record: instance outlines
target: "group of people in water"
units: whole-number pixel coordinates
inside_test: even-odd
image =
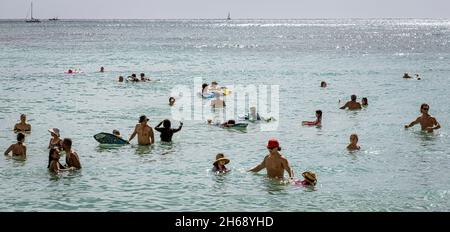
[[[130,75],[132,76],[128,76],[126,80],[125,80],[123,76],[119,76],[118,81],[119,82],[125,82],[123,81],[132,82],[144,82],[151,81],[151,79],[150,78],[145,76],[145,73],[140,73],[140,78],[137,77],[134,73]]]
[[[254,172],[258,172],[266,168],[268,177],[283,179],[285,170],[287,172],[292,183],[297,185],[306,186],[314,186],[317,182],[316,174],[310,171],[306,171],[302,173],[304,180],[294,180],[294,173],[287,159],[280,153],[281,149],[279,142],[275,139],[270,139],[267,144],[268,153],[264,158],[261,163],[247,171]],[[52,172],[57,173],[61,171],[76,170],[81,169],[81,163],[78,155],[72,147],[72,140],[68,138],[61,139],[59,128],[52,128],[48,130],[51,134],[51,138],[48,145],[49,153],[48,169]],[[12,152],[12,156],[26,158],[27,148],[25,144],[25,133],[31,133],[31,126],[27,121],[26,115],[22,114],[19,123],[15,124],[14,131],[17,132],[17,142],[8,147],[4,154],[8,155]],[[127,142],[132,141],[137,135],[138,145],[151,145],[155,143],[154,132],[152,127],[148,124],[149,120],[146,115],[141,115],[135,127]],[[441,127],[438,121],[434,117],[429,114],[429,105],[425,103],[420,106],[421,115],[409,124],[403,127],[408,128],[420,123],[422,131],[433,132]],[[184,123],[180,122],[179,128],[172,128],[170,119],[165,119],[158,124],[154,129],[160,133],[161,142],[171,142],[173,135],[182,129]],[[202,87],[201,95],[203,96],[213,93],[215,98],[214,102],[210,104],[214,107],[226,107],[225,102],[219,97],[226,94],[223,88],[219,87],[217,82],[213,81],[210,87],[205,83]],[[222,153],[218,153],[215,158],[212,171],[216,173],[226,173],[230,171],[226,166],[231,160]],[[351,95],[350,100],[343,105],[340,109],[359,110],[368,105],[368,98],[363,98],[361,103],[357,102],[357,95]],[[322,126],[322,110],[316,110],[316,120],[312,121],[302,121],[302,125],[307,126]],[[358,139],[358,134],[350,134],[350,141],[346,149],[353,150],[359,150]],[[257,112],[255,107],[251,107],[249,114],[245,116],[245,120],[262,120],[262,117]],[[220,124],[221,127],[229,127],[236,125],[236,121],[232,119]],[[59,160],[62,152],[66,155],[66,164],[62,165]],[[176,101],[174,97],[169,97],[169,105],[173,106]],[[116,136],[121,137],[120,133],[117,129],[112,132]],[[327,88],[327,83],[323,81],[320,86],[323,88]],[[145,74],[142,73],[140,82],[145,79]],[[212,120],[208,120],[208,124],[213,124]],[[102,66],[101,72],[105,71]],[[131,77],[135,77],[134,73]]]

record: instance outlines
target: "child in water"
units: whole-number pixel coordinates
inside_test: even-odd
[[[122,138],[120,132],[118,130],[114,130],[113,129],[112,134],[120,138]]]
[[[212,171],[215,173],[226,173],[231,171],[224,166],[230,162],[230,161],[227,157],[226,159],[223,153],[220,153],[216,155],[216,159],[214,163],[213,162],[213,167]]]
[[[316,174],[310,171],[305,171],[307,172],[303,172],[302,175],[304,178],[304,180],[297,180],[293,182],[295,183],[293,184],[307,187],[311,186],[315,186],[317,182],[316,175]]]
[[[352,134],[350,137],[350,143],[347,147],[348,150],[360,150],[360,146],[357,144],[358,140],[358,135],[356,134]]]
[[[317,110],[316,113],[316,120],[314,121],[302,121],[302,125],[313,126],[321,126],[322,115],[322,111],[321,110]]]

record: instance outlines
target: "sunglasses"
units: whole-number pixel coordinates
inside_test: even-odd
[[[425,107],[421,109],[428,111],[430,109],[426,107]]]

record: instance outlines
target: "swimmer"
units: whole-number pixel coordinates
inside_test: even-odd
[[[24,134],[19,132],[17,135],[17,143],[15,144],[10,145],[10,146],[4,153],[5,156],[9,156],[9,153],[12,152],[12,156],[15,157],[21,157],[26,158],[26,154],[27,148],[25,144],[24,143],[25,139],[25,135]]]
[[[139,80],[136,75],[137,74],[133,74],[127,78],[129,79],[129,80],[133,82],[139,82]]]
[[[170,106],[174,106],[175,102],[176,101],[174,97],[170,97],[169,100],[169,104]]]
[[[316,113],[316,120],[314,121],[302,121],[302,125],[313,126],[321,126],[322,116],[322,112],[321,110],[317,110]]]
[[[273,178],[278,178],[282,179],[284,176],[284,171],[288,172],[290,179],[294,177],[293,171],[290,166],[288,161],[285,157],[280,154],[281,147],[279,146],[279,142],[275,139],[270,139],[268,142],[267,149],[269,150],[269,154],[265,156],[264,160],[258,165],[247,171],[254,172],[258,172],[266,167],[268,177]]]
[[[178,132],[182,129],[183,123],[184,122],[180,122],[180,124],[178,128],[176,129],[172,129],[170,120],[166,119],[161,122],[155,127],[155,130],[161,133],[160,136],[162,142],[170,142],[172,141],[172,137],[174,133]],[[161,126],[162,123],[163,125],[163,127],[159,127]]]
[[[417,80],[421,80],[421,77],[420,79],[419,74],[415,74]]]
[[[124,77],[123,76],[119,76],[118,81],[119,82],[123,82],[124,81]]]
[[[302,175],[304,178],[304,180],[298,180],[294,181],[294,184],[299,185],[306,187],[315,186],[317,182],[316,174],[310,171],[305,171],[307,172],[303,172]]]
[[[104,67],[101,67],[100,70],[100,72],[104,72]]]
[[[327,83],[324,81],[322,81],[320,87],[325,88],[327,87]]]
[[[50,149],[49,154],[49,160],[48,167],[47,167],[51,172],[58,173],[61,171],[65,171],[74,170],[76,169],[74,167],[66,168],[59,162],[60,156],[60,151],[58,148],[54,147]]]
[[[365,97],[363,97],[361,103],[361,104],[363,107],[368,106],[368,99]]]
[[[358,135],[356,134],[352,134],[350,137],[350,143],[347,147],[348,150],[360,150],[360,146],[356,143],[358,143]]]
[[[20,122],[16,124],[15,123],[14,130],[16,132],[31,132],[31,125],[26,122],[27,118],[25,114],[22,114],[20,117]]]
[[[144,73],[141,73],[140,76],[140,81],[145,82],[146,81],[150,81],[150,78],[146,78]]]
[[[342,109],[346,109],[348,107],[349,110],[357,110],[362,108],[360,103],[355,101],[357,100],[357,95],[351,95],[351,101],[349,101],[343,106],[339,108]]]
[[[71,168],[69,167],[73,167],[75,169],[81,169],[81,165],[80,162],[79,157],[75,150],[72,149],[72,140],[69,138],[64,138],[62,144],[62,148],[64,149],[66,156],[66,167]]]
[[[207,83],[203,83],[202,86],[202,95],[206,97],[208,94],[208,84]]]
[[[430,132],[430,133],[437,129],[442,128],[441,127],[438,121],[428,113],[430,108],[428,104],[425,103],[421,105],[420,111],[422,115],[408,125],[405,125],[405,129],[413,126],[417,124],[421,124],[421,130],[424,131]]]
[[[62,148],[62,140],[60,138],[60,132],[58,128],[52,128],[47,130],[50,132],[52,137],[49,142],[48,149],[54,148],[55,147],[61,150]]]
[[[230,160],[223,155],[225,154],[220,153],[216,155],[216,159],[213,165],[212,171],[215,173],[226,173],[231,171],[224,166],[230,162]]]
[[[155,142],[153,130],[148,124],[149,119],[144,115],[141,115],[139,119],[139,124],[136,125],[134,131],[130,137],[128,141],[128,142],[132,140],[137,134],[138,136],[138,144],[141,145],[150,145],[154,143]]]
[[[408,73],[404,73],[404,74],[403,78],[407,79],[412,78],[411,75],[410,77]]]
[[[228,120],[228,121],[221,124],[220,127],[225,128],[227,128],[235,126],[236,124],[235,120]]]

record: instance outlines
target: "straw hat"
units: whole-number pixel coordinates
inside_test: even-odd
[[[59,138],[60,136],[60,130],[57,128],[51,128],[47,130],[51,133],[52,133],[56,134]]]
[[[310,171],[305,171],[307,172],[303,172],[302,175],[305,179],[308,182],[313,185],[315,185],[317,182],[316,176],[315,173],[314,173]]]
[[[218,164],[216,163],[220,161],[225,161],[225,164],[227,164],[231,161],[227,158],[225,158],[224,154],[220,153],[216,155],[216,159],[214,163],[212,164],[214,165]]]

